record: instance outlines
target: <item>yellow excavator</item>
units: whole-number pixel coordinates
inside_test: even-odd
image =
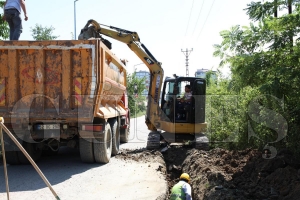
[[[111,49],[111,43],[101,36],[106,36],[126,44],[143,62],[148,67],[150,74],[150,82],[146,115],[145,122],[149,130],[151,131],[148,136],[147,145],[147,149],[155,149],[160,147],[162,143],[186,143],[194,145],[197,148],[207,150],[209,147],[209,141],[206,135],[204,134],[207,126],[205,119],[205,104],[206,84],[205,79],[194,77],[180,77],[175,74],[171,77],[165,78],[163,85],[164,72],[160,62],[159,63],[146,47],[145,45],[140,42],[140,38],[136,32],[130,31],[112,26],[108,26],[91,19],[87,23],[81,31],[78,39],[84,40],[92,38],[100,38],[107,47]],[[191,96],[189,102],[184,102],[183,99],[184,89],[186,85],[189,85]]]

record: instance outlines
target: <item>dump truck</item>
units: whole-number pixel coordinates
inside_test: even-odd
[[[10,130],[35,162],[44,154],[55,154],[62,145],[79,149],[81,161],[91,163],[108,163],[111,157],[119,152],[120,142],[128,142],[128,137],[130,126],[130,111],[128,107],[128,100],[126,90],[126,63],[121,60],[112,52],[108,41],[99,39],[92,39],[88,40],[26,41],[0,41],[0,116],[4,118],[4,125]],[[25,164],[29,161],[4,132],[6,160],[9,164]]]

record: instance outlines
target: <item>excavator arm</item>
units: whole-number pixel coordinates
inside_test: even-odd
[[[90,19],[81,31],[82,36],[86,30],[87,31],[90,25],[92,25],[92,28],[97,34],[106,36],[112,38],[128,45],[128,46],[142,61],[148,68],[150,73],[150,84],[149,88],[146,120],[146,124],[151,131],[156,131],[160,127],[158,110],[159,112],[159,101],[164,72],[161,66],[161,63],[156,60],[146,47],[146,46],[141,43],[138,34],[135,32],[130,31],[111,26],[107,26],[102,24],[101,25],[109,28],[104,28],[100,26],[100,25],[97,21]],[[83,39],[89,39],[87,38],[80,38]]]

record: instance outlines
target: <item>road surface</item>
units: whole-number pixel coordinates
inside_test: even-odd
[[[164,176],[158,170],[160,163],[153,163],[139,162],[128,160],[123,160],[113,157],[108,164],[103,165],[95,164],[87,164],[81,162],[78,150],[65,148],[61,148],[57,156],[53,156],[43,157],[37,164],[44,174],[61,200],[75,200],[79,199],[94,200],[99,200],[103,199],[107,200],[114,199],[131,200],[135,199],[144,200],[154,200],[158,197],[165,194],[167,187],[167,183]],[[56,199],[31,165],[8,165],[9,191],[10,200],[27,200]],[[148,131],[144,122],[144,116],[131,120],[130,142],[126,144],[121,144],[121,149],[142,149],[146,147],[146,140]],[[6,192],[3,166],[0,166],[0,199],[6,199],[7,195]]]

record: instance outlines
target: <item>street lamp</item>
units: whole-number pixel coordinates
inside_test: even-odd
[[[79,0],[74,0],[74,38],[76,41],[76,2]]]

